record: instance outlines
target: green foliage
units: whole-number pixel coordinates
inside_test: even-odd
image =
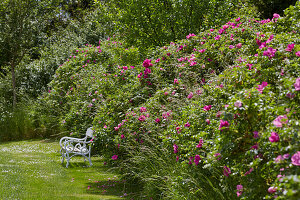
[[[200,31],[226,22],[226,21],[234,16],[233,10],[237,9],[238,5],[238,0],[234,1],[217,1],[207,0],[203,1],[197,0],[192,1],[188,0],[178,1],[173,0],[161,1],[148,1],[144,0],[126,1],[121,1],[95,1],[96,7],[103,10],[108,14],[104,17],[114,22],[116,31],[119,31],[124,37],[129,44],[138,46],[145,49],[155,46],[161,46],[172,41],[175,41],[183,38],[190,33],[196,33]]]
[[[274,13],[277,13],[281,15],[284,13],[283,11],[290,6],[294,6],[297,1],[298,0],[249,0],[250,3],[257,7],[258,11],[261,13],[261,17],[266,18],[272,18]]]

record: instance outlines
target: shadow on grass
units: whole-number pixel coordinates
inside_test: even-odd
[[[107,180],[103,180],[90,182],[86,183],[87,193],[91,194],[112,196],[116,196],[127,199],[131,199],[135,197],[140,196],[141,192],[141,187],[137,185],[129,184],[124,180],[120,180],[112,178],[108,178]]]

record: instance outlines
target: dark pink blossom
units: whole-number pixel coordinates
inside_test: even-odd
[[[190,127],[190,123],[188,122],[183,126],[188,127]]]
[[[292,164],[296,166],[300,166],[300,151],[297,151],[291,158]]]
[[[185,37],[188,39],[190,39],[192,37],[196,36],[193,32],[191,35],[191,33]]]
[[[259,137],[259,133],[256,131],[253,132],[254,135],[253,136],[254,138],[258,138]]]
[[[278,142],[280,140],[279,135],[275,132],[271,132],[271,136],[269,137],[269,141],[272,142]]]
[[[291,52],[294,48],[295,44],[288,44],[286,49],[285,50],[289,52]]]
[[[210,110],[212,106],[210,105],[205,105],[203,108],[203,110],[208,111]]]
[[[148,68],[154,65],[152,64],[150,59],[146,59],[145,61],[144,59],[143,66],[143,67]]]
[[[161,122],[160,121],[160,119],[158,118],[154,121],[157,123]]]
[[[261,94],[264,89],[268,84],[267,82],[263,82],[261,83],[263,84],[257,86],[259,87],[256,88]]]
[[[295,96],[295,94],[291,93],[287,93],[286,96],[291,99],[293,99]],[[300,87],[299,86],[299,88],[300,88]]]
[[[294,54],[298,57],[300,57],[300,51],[299,51]]]
[[[143,113],[141,112],[146,112],[148,110],[144,107],[140,107],[140,112]]]
[[[210,124],[210,121],[211,120],[207,119],[205,120],[207,124]]]
[[[202,148],[203,142],[204,144],[203,139],[200,139],[198,145],[197,144],[196,148]]]
[[[194,162],[196,166],[200,163],[199,162],[201,159],[199,155],[195,155]]]
[[[252,168],[250,168],[249,171],[248,170],[245,174],[245,176],[250,174],[254,169]]]
[[[215,153],[214,156],[218,159],[216,160],[220,160],[222,157],[220,153]]]
[[[174,79],[174,84],[179,84],[178,79]]]
[[[142,115],[137,119],[140,121],[145,121],[146,117],[143,115]]]
[[[234,20],[237,22],[238,22],[242,19],[239,17],[236,19]]]
[[[257,150],[259,146],[258,147],[258,143],[254,144],[256,145],[251,146],[251,149],[256,149]]]
[[[229,127],[229,122],[227,121],[220,120],[219,130],[223,129],[221,128],[224,127]]]
[[[231,171],[229,167],[225,166],[224,167],[223,174],[228,177],[231,173]]]
[[[173,146],[174,154],[178,153],[178,147],[175,143]]]
[[[213,39],[218,40],[221,38],[221,35],[218,35]]]
[[[238,43],[236,46],[236,48],[240,49],[242,47],[242,43]]]
[[[272,35],[269,35],[271,36],[267,39],[266,44],[270,43],[273,39],[274,37],[273,33]]]
[[[265,51],[264,50],[263,55],[269,57],[270,59],[275,56],[275,54],[277,50],[270,47]]]
[[[112,158],[113,160],[117,160],[118,159],[118,155],[113,155]]]

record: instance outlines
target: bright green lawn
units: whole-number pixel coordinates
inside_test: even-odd
[[[119,180],[116,174],[108,172],[108,168],[104,165],[100,157],[92,157],[93,167],[87,167],[88,162],[84,163],[82,157],[73,157],[68,168],[61,165],[58,142],[40,141],[23,141],[19,142],[12,142],[0,144],[0,199],[32,199],[36,200],[57,199],[121,199],[125,192],[128,194],[126,199],[136,196],[131,192],[133,187]],[[141,199],[136,197],[133,199]]]

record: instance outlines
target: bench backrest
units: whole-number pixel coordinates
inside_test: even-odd
[[[92,138],[93,136],[93,131],[91,126],[90,128],[88,128],[86,132],[86,136]]]

